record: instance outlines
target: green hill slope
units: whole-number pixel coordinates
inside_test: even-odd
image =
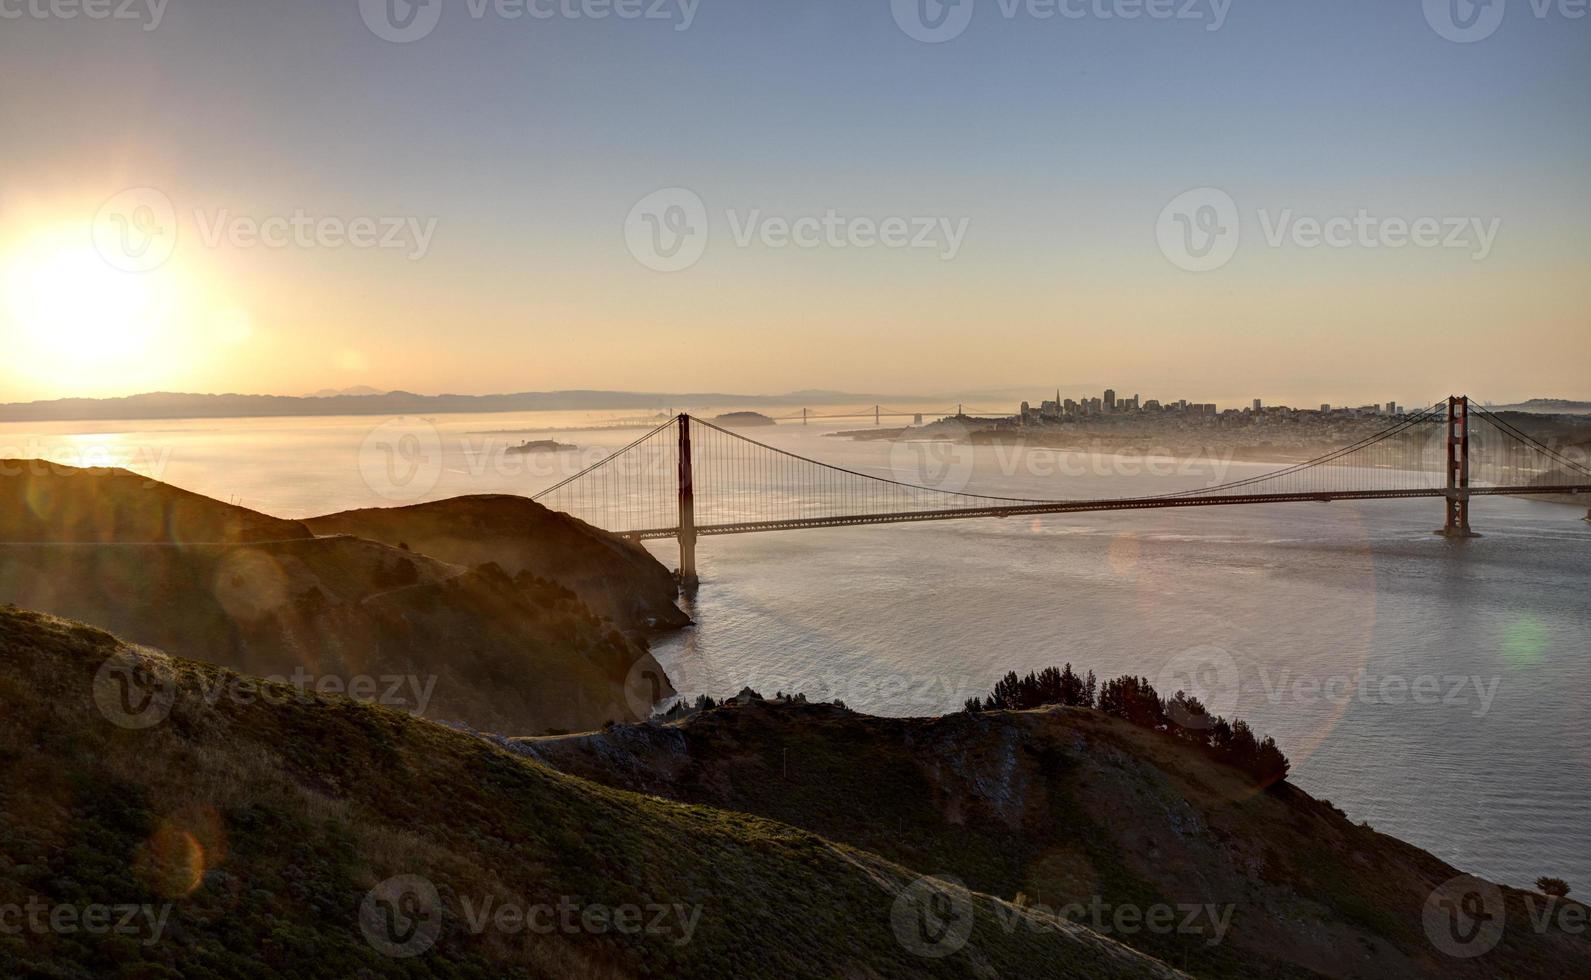
[[[605,722],[644,718],[652,695],[670,694],[667,679],[642,642],[623,635],[567,590],[529,572],[460,565],[373,541],[343,536],[317,538],[300,522],[282,521],[122,471],[11,463],[0,467],[0,600],[101,626],[138,643],[255,674],[293,679],[339,691],[358,681],[385,703],[484,729],[524,734],[594,729]]]
[[[311,518],[303,523],[318,534],[347,534],[392,545],[402,544],[443,561],[470,566],[495,563],[512,575],[527,570],[572,590],[597,613],[625,629],[676,628],[690,623],[675,603],[677,589],[673,576],[642,546],[549,509],[527,498],[510,495],[471,495],[401,507],[363,509]]]
[[[518,749],[566,771],[618,787],[766,816],[874,852],[914,869],[955,874],[976,890],[1058,909],[1073,905],[1072,916],[1093,925],[1100,909],[1114,926],[1113,910],[1210,906],[1183,929],[1116,928],[1123,942],[1200,976],[1471,977],[1591,976],[1591,936],[1555,927],[1537,930],[1545,898],[1498,888],[1508,924],[1497,944],[1474,958],[1455,958],[1432,939],[1439,890],[1460,872],[1418,848],[1349,821],[1340,811],[1286,783],[1257,792],[1241,773],[1173,740],[1095,711],[1065,708],[916,719],[872,718],[834,706],[770,701],[737,702],[667,725],[621,726],[590,735],[517,740]],[[1584,916],[1585,908],[1573,903],[1567,914]]]
[[[455,731],[386,708],[252,684],[227,670],[132,649],[95,628],[0,607],[0,907],[23,910],[0,936],[0,976],[77,978],[388,977],[872,977],[967,976],[1170,977],[1169,968],[1080,927],[1042,919],[962,889],[921,897],[913,872],[776,822],[602,788]]]

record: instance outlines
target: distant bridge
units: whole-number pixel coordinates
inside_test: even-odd
[[[1311,460],[1209,488],[1148,496],[1104,499],[1030,499],[967,493],[962,486],[971,475],[933,458],[933,444],[923,444],[925,479],[939,478],[947,486],[933,487],[856,472],[779,449],[687,414],[679,414],[608,457],[532,498],[607,530],[640,540],[674,538],[680,543],[680,577],[687,585],[696,579],[695,542],[702,536],[816,528],[1035,515],[1239,505],[1430,497],[1444,500],[1446,519],[1439,533],[1455,538],[1470,537],[1469,502],[1475,496],[1591,493],[1591,469],[1542,443],[1461,395],[1404,417],[1379,432]]]
[[[875,405],[870,410],[864,409],[853,412],[846,411],[821,414],[813,412],[807,408],[803,408],[800,413],[772,417],[776,422],[799,421],[804,425],[814,420],[873,419],[875,426],[881,425],[884,418],[912,418],[915,424],[921,424],[925,415],[935,415],[963,417],[969,415],[989,414],[1007,416],[1012,413],[1006,412],[997,412],[989,413],[976,410],[969,412],[959,405],[954,409],[935,412],[909,411]]]

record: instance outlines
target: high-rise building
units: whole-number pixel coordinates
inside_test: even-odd
[[[1110,389],[1105,389],[1103,397],[1103,402],[1104,408],[1107,412],[1116,410],[1116,394],[1114,390]]]
[[[1395,401],[1389,401],[1386,405],[1385,410],[1387,415],[1397,415],[1397,407]]]
[[[1254,398],[1252,405],[1253,413],[1258,414],[1262,412],[1262,400],[1259,398]]]

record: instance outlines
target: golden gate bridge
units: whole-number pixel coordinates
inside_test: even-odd
[[[705,536],[831,527],[1149,509],[1430,497],[1444,500],[1445,521],[1439,533],[1454,539],[1472,537],[1468,507],[1475,496],[1591,493],[1591,468],[1543,443],[1462,395],[1404,416],[1381,431],[1307,461],[1207,488],[1144,496],[1101,499],[1022,498],[974,493],[871,475],[798,455],[682,412],[616,452],[532,497],[537,501],[603,529],[637,540],[675,538],[679,544],[681,582],[695,583],[696,543]]]

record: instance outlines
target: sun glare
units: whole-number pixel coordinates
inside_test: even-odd
[[[162,342],[179,312],[181,271],[170,266],[147,273],[126,273],[105,262],[86,235],[52,231],[29,238],[7,251],[2,261],[6,347],[11,356],[28,359],[35,372],[66,372],[94,384],[111,380],[119,373],[147,376],[169,349]]]

